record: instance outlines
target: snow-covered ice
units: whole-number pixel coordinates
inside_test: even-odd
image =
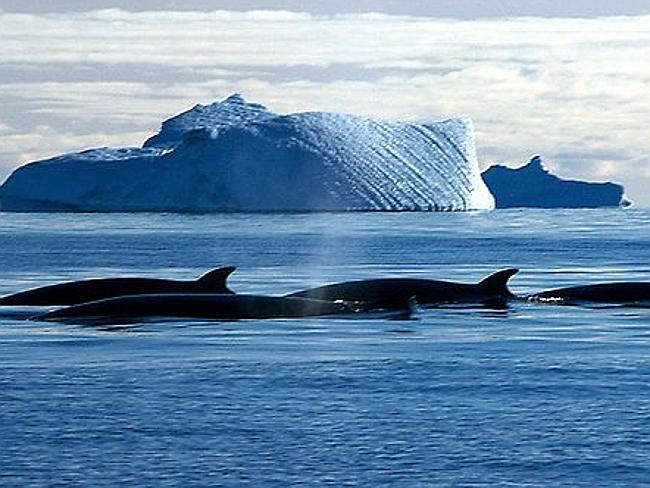
[[[631,202],[625,197],[623,186],[613,183],[596,183],[567,180],[562,179],[552,174],[546,169],[540,156],[534,156],[529,163],[519,168],[513,169],[499,165],[494,165],[484,172],[482,176],[495,198],[497,208],[520,207],[555,208],[589,208],[619,206],[628,206]]]
[[[278,115],[259,104],[249,103],[236,94],[220,102],[205,106],[199,105],[164,122],[159,133],[148,139],[142,148],[96,148],[27,164],[15,170],[0,188],[0,209],[11,211],[161,211],[184,212],[244,211],[431,210],[465,210],[494,208],[494,199],[481,178],[476,156],[472,122],[463,118],[423,124],[381,120],[339,113],[313,112]]]

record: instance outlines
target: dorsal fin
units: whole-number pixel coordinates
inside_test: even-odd
[[[479,282],[478,286],[485,290],[500,296],[513,296],[513,295],[508,288],[507,284],[509,279],[514,275],[519,272],[519,269],[514,268],[510,268],[495,272]]]
[[[226,282],[227,278],[237,269],[233,266],[228,266],[226,267],[217,268],[207,272],[199,277],[196,281],[202,290],[218,293],[228,293],[235,294],[227,287]]]

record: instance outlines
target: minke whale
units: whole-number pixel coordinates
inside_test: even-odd
[[[607,304],[636,305],[645,305],[650,306],[650,282],[614,282],[562,288],[544,291],[528,296],[527,300],[543,303],[575,305],[594,303]]]
[[[487,277],[478,283],[471,284],[423,279],[401,278],[386,278],[345,282],[332,284],[304,290],[285,295],[286,297],[303,298],[331,301],[360,302],[370,306],[387,309],[404,307],[404,303],[411,300],[420,305],[427,306],[461,303],[478,303],[494,305],[503,305],[508,299],[516,297],[508,290],[507,281],[520,270],[512,268],[499,271]]]
[[[214,269],[204,274],[195,280],[174,280],[131,277],[105,278],[83,280],[56,284],[20,292],[0,298],[0,305],[17,306],[74,305],[117,296],[148,294],[195,293],[234,294],[226,285],[227,277],[234,272],[236,268],[228,266]]]
[[[353,314],[376,311],[361,307],[355,304],[300,298],[231,294],[157,294],[125,296],[105,299],[58,309],[32,318],[36,320],[64,322],[109,322],[113,324],[124,322],[132,322],[138,319],[160,317],[229,320],[290,318]]]

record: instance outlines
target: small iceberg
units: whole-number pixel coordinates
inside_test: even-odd
[[[541,157],[537,155],[532,158],[529,163],[519,168],[513,169],[500,165],[493,165],[481,174],[495,199],[497,208],[524,207],[549,208],[576,208],[625,207],[631,205],[631,201],[626,198],[624,189],[621,185],[613,183],[595,183],[562,179],[550,173],[544,165]]]

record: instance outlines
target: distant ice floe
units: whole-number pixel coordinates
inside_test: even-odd
[[[629,206],[632,202],[624,195],[624,188],[620,185],[613,183],[596,183],[566,180],[560,178],[550,173],[544,166],[541,156],[534,156],[529,163],[517,169],[513,169],[498,165],[494,165],[484,172],[482,176],[495,198],[497,208],[522,207],[553,208],[587,208]]]
[[[313,112],[278,115],[259,104],[246,102],[241,95],[235,94],[220,102],[197,106],[163,122],[160,132],[147,140],[141,148],[97,148],[30,163],[15,170],[0,188],[0,209],[7,211],[101,211],[204,212],[235,211],[341,211],[345,210],[410,211],[448,210],[461,211],[494,208],[494,199],[481,177],[476,156],[472,122],[463,118],[423,124],[381,120],[339,113]]]

